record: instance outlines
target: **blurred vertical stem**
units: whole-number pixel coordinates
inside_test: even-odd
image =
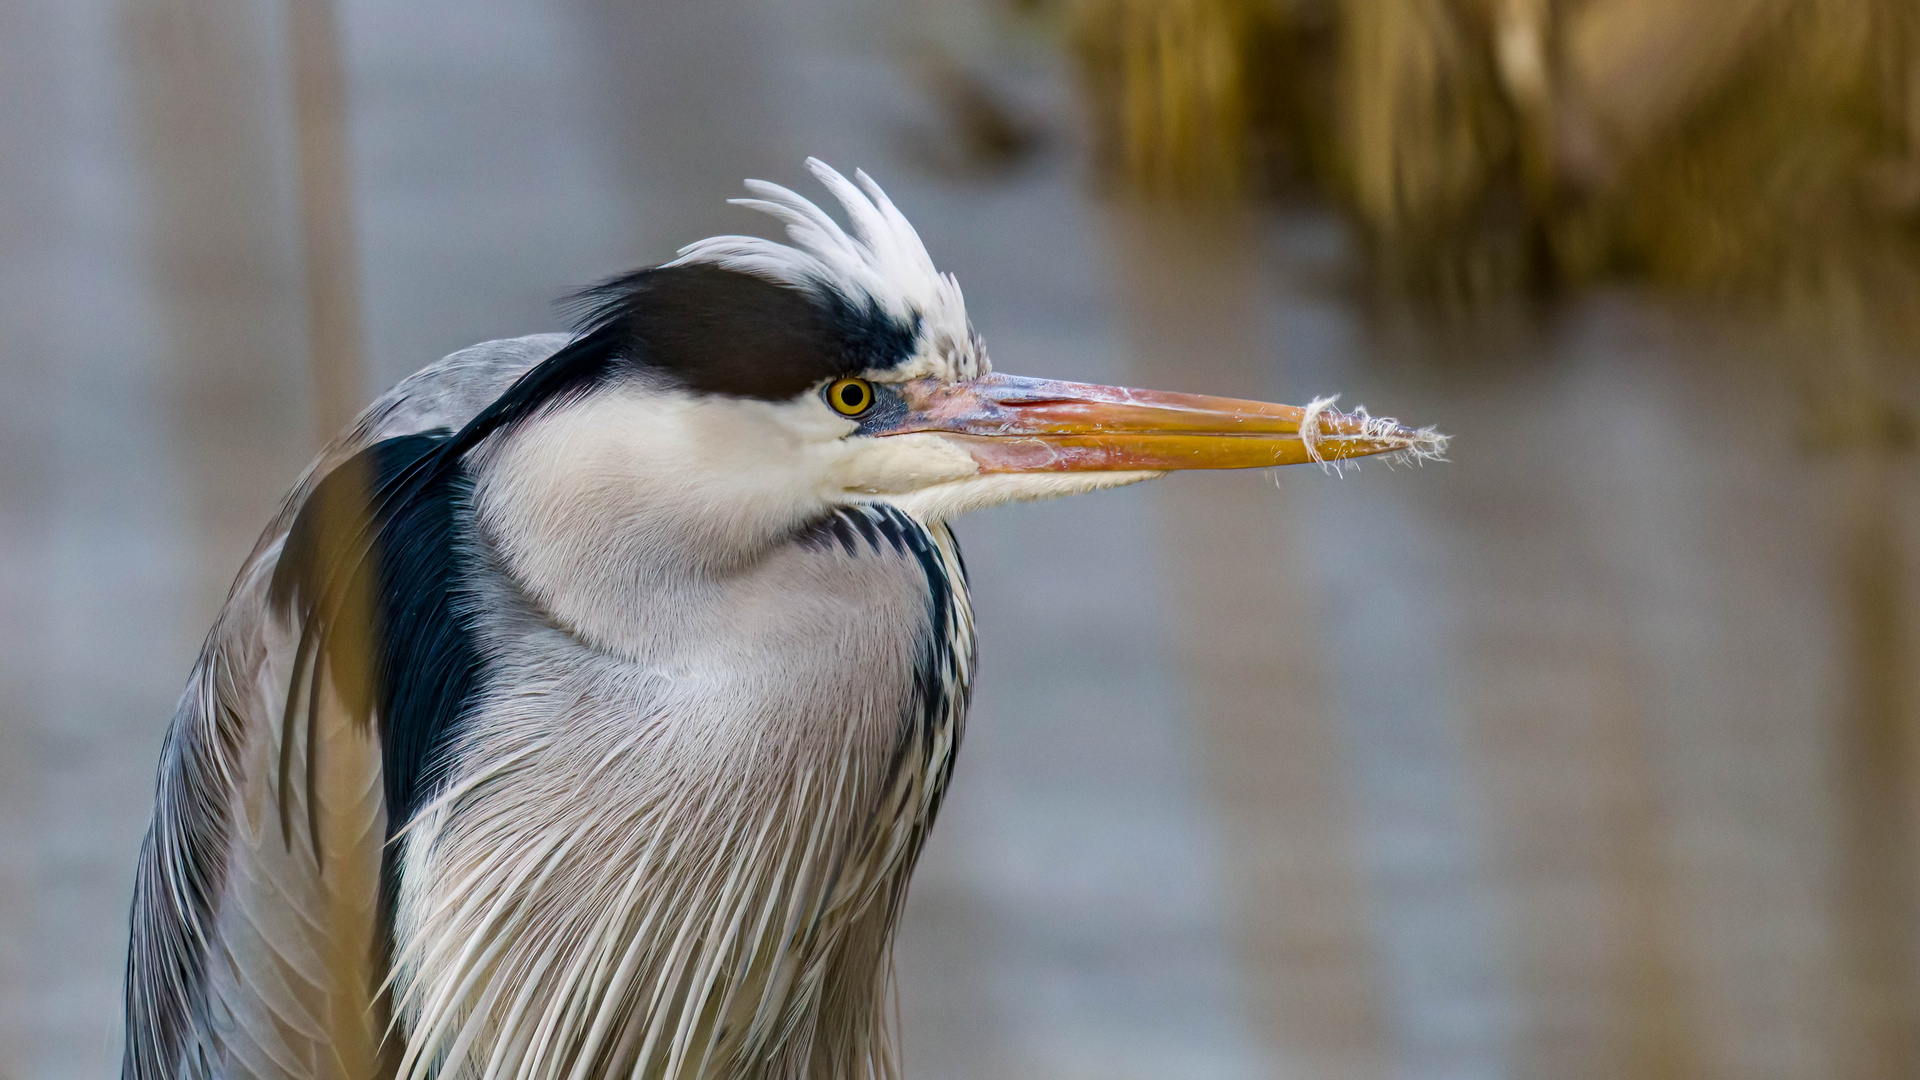
[[[1913,546],[1902,511],[1912,472],[1913,418],[1898,405],[1898,374],[1872,339],[1872,299],[1839,263],[1789,296],[1788,314],[1811,344],[1801,354],[1808,401],[1803,430],[1806,449],[1834,454],[1841,465],[1834,515],[1838,528],[1836,598],[1845,686],[1836,735],[1837,780],[1836,921],[1840,989],[1838,1046],[1843,1074],[1863,1080],[1895,1080],[1920,1073],[1920,826],[1920,716],[1916,708],[1908,555]]]
[[[363,403],[365,381],[346,104],[346,84],[338,16],[333,0],[290,0],[289,15],[299,166],[300,195],[314,420],[319,443],[326,444],[353,418]]]
[[[1914,829],[1915,714],[1912,697],[1904,557],[1893,487],[1899,466],[1879,447],[1852,452],[1844,495],[1841,602],[1848,649],[1850,699],[1840,734],[1842,802],[1839,923],[1845,984],[1849,1075],[1875,1080],[1915,1076],[1920,1059],[1920,994],[1916,993],[1916,840]]]
[[[1492,76],[1474,36],[1450,0],[1342,0],[1341,78],[1340,99],[1345,116],[1347,172],[1355,204],[1372,227],[1383,232],[1402,232],[1459,216],[1478,195],[1510,135],[1498,110],[1486,109]]]

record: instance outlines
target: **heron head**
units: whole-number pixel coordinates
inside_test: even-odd
[[[747,551],[839,504],[886,501],[926,521],[1009,501],[1043,499],[1136,482],[1179,469],[1261,467],[1390,453],[1433,457],[1444,440],[1390,421],[1328,411],[1323,401],[1305,407],[1053,381],[997,373],[968,318],[959,284],[936,269],[912,226],[864,172],[850,180],[815,159],[808,166],[845,211],[846,226],[786,187],[749,180],[754,198],[735,201],[783,221],[790,243],[730,235],[691,244],[674,263],[629,274],[583,294],[582,330],[570,346],[529,374],[494,410],[504,418],[522,408],[489,486],[506,494],[483,503],[548,509],[577,523],[586,511],[646,525],[633,542],[645,547],[682,533],[703,559]]]

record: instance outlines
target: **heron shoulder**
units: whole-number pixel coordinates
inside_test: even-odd
[[[465,423],[528,370],[566,344],[562,334],[476,344],[428,365],[381,396],[310,464],[250,552],[195,664],[163,748],[152,820],[138,866],[126,984],[125,1080],[209,1076],[231,1063],[254,1059],[260,1075],[321,1076],[355,1046],[366,1048],[365,1016],[378,979],[332,966],[342,929],[316,916],[341,889],[357,848],[378,865],[385,831],[361,827],[369,813],[366,778],[380,776],[380,761],[361,753],[368,741],[345,716],[331,713],[341,700],[330,673],[318,681],[322,716],[288,708],[299,641],[269,600],[289,532],[321,483],[347,461],[383,440]],[[270,934],[275,907],[254,894],[275,896],[289,920]],[[359,994],[361,1002],[327,1014],[336,993]],[[242,973],[256,988],[244,994],[225,977]],[[347,936],[370,933],[364,910]],[[359,950],[370,965],[377,951]]]

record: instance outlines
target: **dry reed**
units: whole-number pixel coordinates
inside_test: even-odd
[[[1194,204],[1258,197],[1302,181],[1340,199],[1363,230],[1380,280],[1412,292],[1467,301],[1517,290],[1631,277],[1686,290],[1777,299],[1845,292],[1875,312],[1893,312],[1919,332],[1920,238],[1920,6],[1909,0],[1718,0],[1710,5],[1638,0],[1078,0],[1068,11],[1092,110],[1101,171],[1119,187]]]

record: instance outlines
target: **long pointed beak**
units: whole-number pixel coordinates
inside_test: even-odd
[[[908,411],[882,434],[936,432],[958,441],[972,454],[983,473],[1082,471],[1152,471],[1252,468],[1340,460],[1386,453],[1433,459],[1443,454],[1447,438],[1428,429],[1415,430],[1388,419],[1331,411],[1323,400],[1304,407],[1225,398],[1055,381],[994,373],[958,383],[928,378],[898,384]]]

